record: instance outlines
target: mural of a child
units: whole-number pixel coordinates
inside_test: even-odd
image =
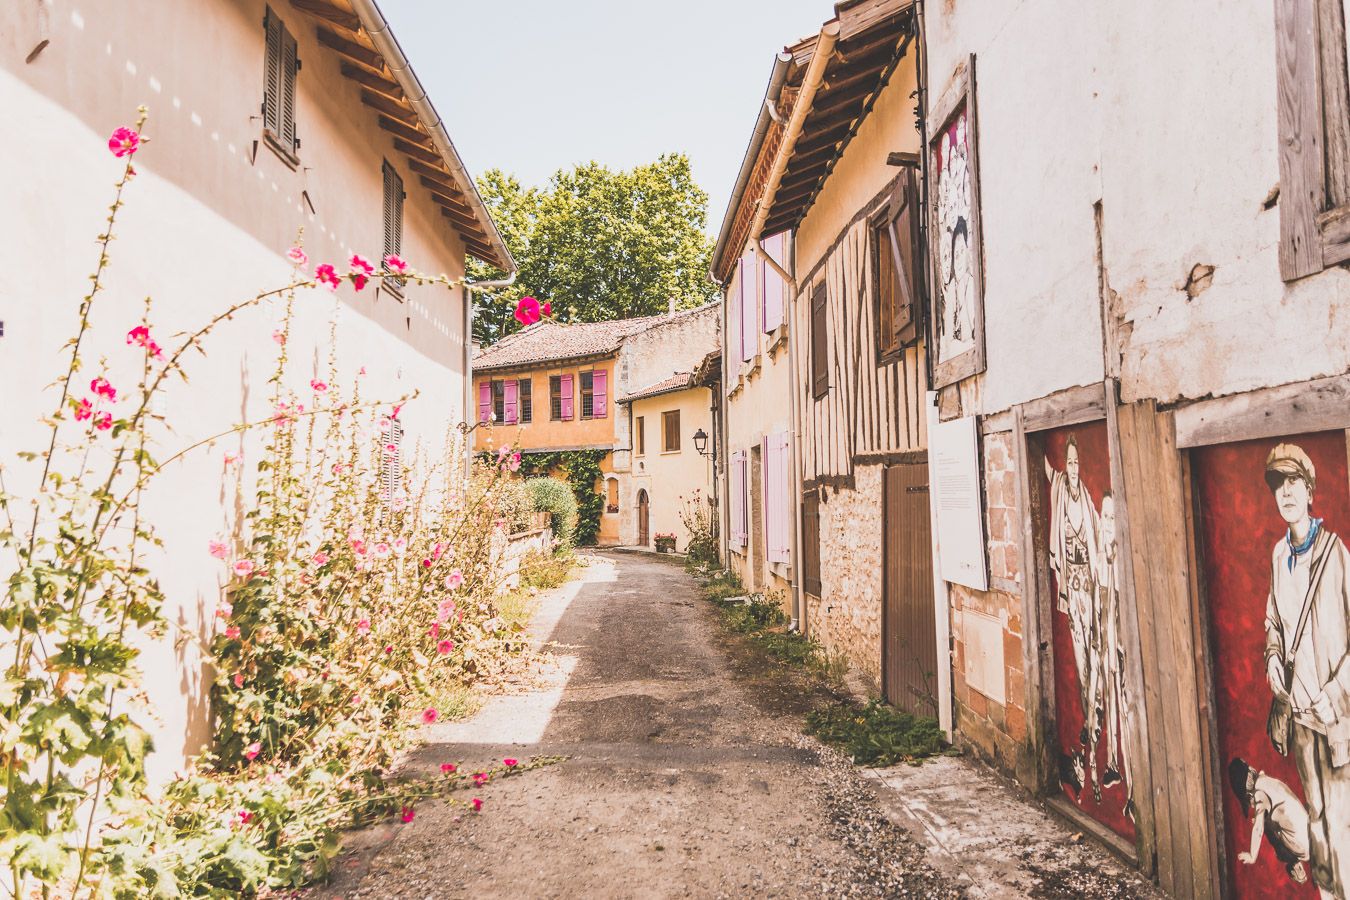
[[[1307,863],[1309,856],[1309,816],[1306,809],[1287,784],[1250,767],[1241,757],[1231,759],[1228,770],[1230,784],[1246,815],[1253,818],[1250,848],[1238,854],[1239,862],[1250,865],[1256,862],[1264,835],[1292,880],[1301,884],[1308,880]]]

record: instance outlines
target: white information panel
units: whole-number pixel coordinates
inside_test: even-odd
[[[978,453],[978,430],[975,416],[938,423],[936,408],[929,408],[929,437],[930,487],[936,512],[940,575],[944,580],[980,590],[988,588],[986,550],[981,503],[981,478]]]

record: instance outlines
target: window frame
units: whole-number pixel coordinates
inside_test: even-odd
[[[562,417],[562,375],[549,375],[549,395],[550,421],[565,421]]]
[[[662,411],[662,454],[677,454],[682,452],[681,427],[682,427],[680,409]],[[671,446],[672,432],[674,439],[674,447]],[[671,427],[672,415],[674,424],[673,433]]]
[[[906,165],[893,183],[888,201],[871,216],[868,225],[868,244],[871,255],[872,300],[875,328],[875,346],[877,365],[893,363],[918,339],[923,295],[922,266],[915,263],[923,258],[919,246],[917,207],[918,192],[915,167]],[[888,269],[895,286],[888,305],[884,300],[882,278],[884,269]],[[908,248],[908,261],[904,251]]]
[[[594,377],[595,369],[578,372],[578,390],[580,402],[580,419],[585,420],[594,419]]]
[[[517,424],[532,424],[532,377],[526,376],[517,380]]]
[[[634,425],[635,443],[635,455],[641,457],[645,457],[645,416],[636,416]]]
[[[506,424],[505,417],[505,379],[491,379],[490,386],[493,422],[498,425]]]
[[[296,38],[286,27],[283,20],[269,4],[264,13],[264,71],[261,110],[263,142],[271,149],[292,169],[298,168],[300,162],[298,152],[300,145],[296,125],[297,76],[301,66]],[[269,113],[269,100],[273,108]],[[275,79],[272,71],[275,64]]]
[[[1314,274],[1350,260],[1350,82],[1346,77],[1347,62],[1345,8],[1343,0],[1276,0],[1277,109],[1280,176],[1280,232],[1279,259],[1281,279],[1288,282]]]

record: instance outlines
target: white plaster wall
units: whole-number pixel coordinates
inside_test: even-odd
[[[639,534],[637,494],[639,490],[647,490],[649,498],[649,536],[653,543],[656,533],[674,533],[677,537],[677,549],[682,552],[686,549],[690,535],[679,517],[685,498],[690,498],[697,489],[705,502],[710,494],[713,476],[711,452],[706,456],[698,454],[692,436],[700,429],[709,435],[709,449],[713,445],[710,389],[698,387],[635,401],[631,405],[633,418],[644,417],[646,432],[646,452],[639,457],[634,452],[632,474],[621,488],[624,494],[621,504],[620,542],[625,545],[637,545]],[[681,450],[667,453],[662,448],[662,413],[680,410]]]
[[[105,148],[112,129],[133,122],[140,102],[151,106],[150,141],[135,158],[138,175],[128,188],[79,384],[103,372],[126,393],[134,384],[136,360],[123,338],[139,317],[144,296],[154,296],[154,335],[167,348],[175,332],[196,327],[228,304],[285,282],[290,272],[283,255],[301,225],[312,260],[343,262],[354,249],[375,260],[382,246],[380,159],[386,155],[402,169],[409,196],[405,210],[405,255],[421,269],[458,275],[463,252],[354,91],[315,44],[313,28],[289,5],[279,10],[298,39],[304,66],[298,82],[302,170],[294,173],[266,148],[249,162],[261,93],[263,4],[249,1],[79,3],[54,2],[50,46],[29,66],[22,62],[33,43],[32,23],[11,6],[0,12],[0,95],[24,134],[0,150],[10,181],[6,215],[0,225],[0,267],[8,274],[0,291],[0,380],[5,418],[0,447],[9,487],[21,493],[36,477],[14,455],[39,443],[38,417],[52,408],[61,345],[74,331],[79,300],[98,257],[96,243],[121,165]],[[406,303],[345,287],[336,296],[318,291],[299,297],[290,347],[293,363],[287,384],[302,389],[315,374],[327,378],[327,334],[336,312],[339,378],[347,387],[366,366],[361,392],[368,398],[422,392],[403,412],[406,449],[440,444],[447,421],[463,419],[463,292],[410,287]],[[149,561],[168,595],[166,613],[179,635],[208,636],[224,569],[205,553],[208,539],[233,529],[237,493],[252,494],[249,485],[224,479],[222,453],[242,449],[250,473],[261,441],[252,435],[195,453],[165,470],[150,489],[144,505],[166,546]],[[169,388],[162,409],[172,427],[156,435],[158,457],[268,411],[277,307],[245,312],[209,338],[209,357],[189,361],[190,383]],[[142,660],[151,701],[159,719],[151,774],[161,779],[179,768],[207,736],[206,693],[210,676],[191,640],[177,652],[168,641],[148,648]],[[315,201],[316,215],[301,204],[304,188]]]
[[[926,4],[930,101],[941,97],[957,64],[977,54],[980,186],[984,229],[987,372],[980,380],[983,413],[1103,378],[1102,313],[1098,298],[1093,203],[1103,203],[1104,261],[1109,284],[1120,295],[1110,314],[1123,344],[1122,392],[1127,400],[1153,396],[1164,401],[1224,394],[1344,371],[1350,361],[1350,334],[1343,309],[1350,292],[1350,274],[1337,269],[1285,286],[1278,275],[1278,209],[1261,208],[1278,179],[1274,15],[1269,4],[1198,3],[1096,6],[1057,0],[1031,0],[1014,6],[969,0]],[[1193,299],[1180,288],[1196,263],[1216,266],[1212,287]]]

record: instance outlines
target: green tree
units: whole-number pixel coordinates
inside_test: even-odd
[[[516,301],[527,294],[552,303],[555,316],[564,321],[596,321],[664,313],[673,297],[678,309],[700,305],[714,299],[718,292],[706,277],[714,244],[705,233],[707,195],[693,180],[687,156],[667,153],[651,163],[619,172],[595,162],[556,172],[545,189],[524,188],[517,179],[496,169],[483,173],[478,187],[520,268],[520,275],[512,287],[479,294],[475,311],[475,338],[489,345],[519,327],[512,317]],[[500,271],[471,260],[470,277],[476,280],[502,277]]]

